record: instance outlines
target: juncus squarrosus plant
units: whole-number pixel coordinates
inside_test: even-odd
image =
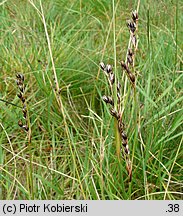
[[[128,142],[128,138],[127,134],[125,130],[125,124],[123,120],[122,103],[121,104],[122,99],[121,88],[122,85],[118,79],[115,79],[115,74],[114,74],[112,66],[110,64],[106,64],[103,62],[100,63],[100,68],[102,69],[105,74],[107,78],[110,91],[110,95],[104,95],[102,98],[104,102],[110,106],[110,113],[115,119],[116,120],[118,133],[120,137],[121,143],[121,147],[122,157],[125,159],[126,163],[126,168],[128,173],[129,179],[131,182],[132,176],[132,164],[130,158],[130,151]],[[135,89],[135,85],[136,79],[134,71],[134,67],[135,53],[137,49],[138,43],[137,37],[136,34],[138,23],[138,15],[137,11],[133,11],[132,14],[132,20],[128,21],[127,22],[127,27],[129,28],[130,36],[130,40],[129,45],[127,49],[127,54],[126,59],[125,61],[121,61],[121,65],[134,89]],[[116,149],[117,151],[117,155],[119,155],[119,151],[117,147]],[[115,98],[116,97],[117,104],[115,107]]]
[[[34,192],[33,177],[33,173],[32,156],[33,158],[32,149],[31,141],[32,135],[31,126],[30,121],[29,114],[27,106],[27,103],[25,95],[26,90],[24,80],[25,82],[25,78],[23,74],[19,73],[16,76],[16,81],[18,88],[18,93],[17,95],[20,100],[22,104],[22,114],[23,120],[19,120],[18,123],[19,126],[26,132],[28,140],[29,159],[30,163],[29,164],[30,168],[28,171],[28,169],[26,170],[27,174],[28,182],[28,187],[30,191],[30,195],[31,199],[34,199]]]

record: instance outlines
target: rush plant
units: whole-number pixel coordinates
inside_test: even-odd
[[[129,179],[131,182],[132,174],[132,165],[130,157],[130,153],[127,134],[125,130],[125,124],[123,116],[124,112],[123,102],[123,98],[125,97],[122,93],[123,74],[119,75],[115,74],[111,65],[101,62],[100,65],[101,68],[107,77],[110,91],[110,96],[104,95],[102,98],[105,103],[110,105],[110,113],[115,119],[115,131],[116,137],[115,135],[116,153],[119,161],[121,157],[121,152],[123,157],[126,162],[126,168],[128,173]],[[129,28],[130,36],[129,44],[127,50],[126,61],[121,61],[122,73],[124,69],[134,91],[134,98],[136,98],[135,89],[135,85],[136,77],[134,71],[135,71],[134,67],[135,55],[136,49],[137,51],[138,42],[136,34],[138,22],[138,14],[136,10],[132,12],[132,19],[127,22],[127,27]],[[134,103],[134,107],[138,104]]]
[[[26,132],[28,141],[29,162],[29,169],[27,169],[27,178],[29,187],[28,187],[30,191],[29,192],[30,196],[33,200],[34,196],[33,173],[32,157],[33,157],[32,151],[32,147],[31,138],[32,138],[31,125],[28,108],[27,107],[27,102],[25,94],[26,92],[25,84],[24,83],[25,79],[24,75],[19,73],[19,74],[16,75],[16,82],[18,87],[18,91],[19,91],[17,95],[20,100],[22,104],[22,114],[23,120],[19,120],[18,123],[18,124],[22,130],[23,129]]]

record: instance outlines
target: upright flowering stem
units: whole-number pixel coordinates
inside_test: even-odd
[[[114,72],[112,66],[108,64],[106,66],[102,61],[100,64],[101,69],[103,70],[108,79],[108,83],[110,88],[110,96],[103,95],[103,101],[111,106],[110,112],[114,119],[115,140],[117,157],[120,161],[121,153],[126,163],[126,167],[128,174],[130,182],[132,178],[132,163],[130,157],[130,152],[128,144],[128,137],[125,131],[125,125],[123,121],[123,114],[124,106],[122,110],[121,85],[119,79],[117,75],[116,64],[116,52],[115,23],[115,19],[114,0],[113,1],[113,21],[114,43],[114,68]],[[138,21],[138,15],[137,11],[132,11],[132,20],[128,21],[127,24],[130,34],[130,40],[127,52],[126,60],[121,62],[121,67],[125,72],[134,90],[134,96],[135,100],[134,107],[136,106],[136,98],[135,87],[136,77],[134,71],[134,60],[135,52],[137,49],[138,39],[137,41],[136,33]],[[136,121],[136,115],[135,117],[135,123]]]
[[[114,105],[114,109],[116,110],[118,109],[118,105],[117,88],[117,81],[118,79],[116,70],[117,66],[116,57],[116,31],[115,26],[116,28],[115,19],[115,1],[113,0],[113,4],[112,2],[113,8],[113,41],[114,57],[114,74],[115,80],[113,89]],[[118,120],[115,119],[114,122],[114,126],[115,140],[116,150],[117,158],[120,160],[121,157],[120,156],[121,149],[120,144],[121,146],[121,141],[119,132],[118,127]]]
[[[19,92],[17,95],[22,103],[22,112],[23,120],[19,120],[18,123],[18,125],[26,132],[28,139],[29,158],[30,160],[30,170],[27,175],[28,175],[28,185],[30,192],[31,199],[34,199],[34,192],[33,187],[34,189],[33,180],[33,174],[32,157],[32,153],[31,139],[32,135],[30,119],[29,112],[27,107],[27,103],[25,95],[25,92],[24,75],[19,73],[19,74],[16,75],[17,80],[16,80]]]

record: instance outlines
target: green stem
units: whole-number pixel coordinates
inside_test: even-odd
[[[34,189],[33,176],[33,172],[32,159],[31,146],[30,146],[29,150],[30,164],[30,168],[29,166],[30,170],[29,178],[30,190],[30,196],[33,201],[34,199]]]
[[[33,171],[32,156],[33,158],[32,149],[32,141],[31,143],[32,133],[30,119],[29,112],[28,108],[27,108],[27,122],[29,130],[28,131],[28,144],[29,158],[30,162],[28,179],[29,183],[30,198],[33,200],[34,200],[34,190],[33,175]],[[28,107],[27,102],[26,104],[26,108],[27,106]]]
[[[116,154],[119,160],[120,160],[120,151],[121,153],[120,147],[121,143],[121,139],[118,128],[118,122],[115,118],[114,126],[115,134],[115,140],[116,150]]]
[[[116,32],[115,25],[115,1],[113,0],[113,40],[114,56],[114,65],[115,81],[113,90],[114,94],[114,107],[116,111],[118,106],[117,95],[117,82],[116,82],[118,78],[117,75],[117,69],[116,71],[117,66],[115,65],[117,65],[116,58],[116,39],[115,30]],[[119,160],[120,158],[120,148],[121,140],[118,128],[118,122],[115,118],[114,127],[115,133],[115,137],[116,153]]]

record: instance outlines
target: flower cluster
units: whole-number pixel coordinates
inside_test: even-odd
[[[123,155],[126,161],[126,165],[127,171],[131,182],[132,174],[132,166],[130,158],[130,152],[128,144],[128,138],[126,133],[125,130],[124,122],[122,121],[121,94],[121,85],[119,81],[115,79],[115,75],[110,64],[105,65],[102,61],[100,64],[101,68],[104,72],[107,77],[109,86],[110,87],[111,95],[109,96],[104,95],[102,98],[105,103],[110,105],[110,113],[117,121],[118,131],[120,135],[122,146],[121,150],[122,149],[124,153]],[[122,68],[126,73],[133,87],[135,88],[135,82],[136,78],[134,73],[132,72],[134,69],[134,58],[138,43],[136,35],[138,20],[138,15],[137,11],[133,11],[132,14],[132,19],[128,21],[127,22],[127,27],[129,28],[130,36],[129,46],[127,50],[127,52],[126,61],[121,61],[121,66]]]
[[[122,115],[120,110],[121,96],[120,89],[121,91],[121,85],[119,81],[117,79],[117,99],[118,97],[117,104],[117,111],[114,106],[114,101],[113,97],[111,97],[114,96],[112,85],[113,86],[115,77],[114,73],[110,64],[105,65],[102,61],[100,64],[101,69],[103,70],[106,75],[108,79],[108,82],[111,88],[111,94],[113,96],[109,96],[104,95],[102,98],[105,103],[110,105],[111,106],[110,110],[110,114],[117,120],[118,124],[118,130],[122,141],[122,145],[126,154],[127,155],[131,154],[130,153],[128,145],[128,141],[127,136],[124,130],[124,124],[122,121]]]
[[[130,67],[133,68],[134,66],[134,55],[137,48],[137,39],[136,35],[138,20],[138,15],[137,11],[132,11],[132,20],[128,20],[127,23],[127,27],[129,28],[130,36],[131,43],[129,44],[132,44],[132,48],[129,47],[128,49],[126,62],[122,61],[121,60],[121,65],[122,69],[124,69],[127,75],[133,86],[135,85],[135,76],[130,68]]]
[[[28,132],[29,129],[28,124],[28,120],[27,109],[25,95],[25,90],[24,79],[24,75],[22,74],[17,74],[16,76],[17,80],[16,81],[19,91],[19,93],[17,95],[21,101],[22,103],[22,111],[24,122],[24,124],[22,120],[20,120],[18,121],[18,125],[27,132]]]

